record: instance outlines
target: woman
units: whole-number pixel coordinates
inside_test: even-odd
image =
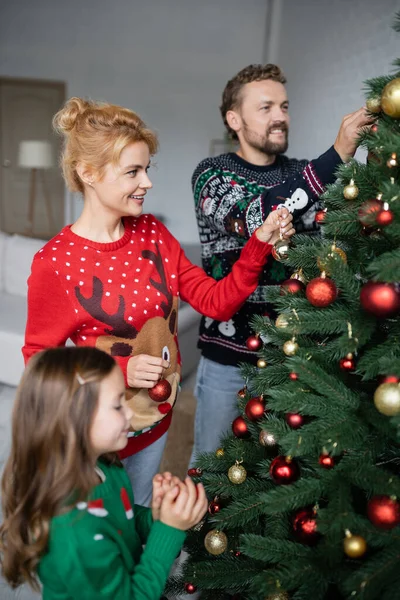
[[[82,214],[72,226],[67,226],[41,249],[34,258],[28,285],[28,316],[23,354],[26,362],[36,352],[48,347],[64,345],[69,338],[77,345],[94,346],[111,354],[123,370],[129,405],[133,413],[129,443],[121,456],[132,482],[137,504],[149,505],[153,477],[158,471],[180,379],[180,360],[177,336],[177,312],[179,296],[199,312],[214,319],[228,320],[256,288],[259,275],[278,235],[293,235],[291,216],[286,209],[275,211],[251,237],[229,276],[218,282],[190,263],[177,241],[164,226],[151,215],[142,214],[145,195],[152,185],[147,173],[151,157],[157,150],[157,137],[133,111],[117,106],[71,98],[54,118],[54,127],[64,138],[64,150],[61,162],[65,180],[70,189],[83,194],[84,204]]]

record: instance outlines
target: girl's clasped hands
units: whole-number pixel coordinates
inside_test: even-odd
[[[184,482],[169,472],[165,472],[157,475],[153,478],[153,496],[151,505],[153,520],[159,520],[163,523],[181,530],[188,530],[199,522],[207,511],[208,503],[204,487],[201,483],[195,484],[190,477],[186,477]]]

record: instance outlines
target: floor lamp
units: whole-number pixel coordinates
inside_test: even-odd
[[[51,202],[47,192],[44,174],[44,170],[53,167],[53,154],[51,142],[46,141],[35,141],[29,140],[20,142],[19,149],[18,163],[19,167],[30,169],[30,188],[28,210],[28,232],[32,233],[33,229],[36,203],[36,191],[37,179],[41,178],[46,209],[46,213],[49,223],[51,232],[54,233],[55,226]]]

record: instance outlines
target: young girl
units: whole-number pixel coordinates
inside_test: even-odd
[[[4,521],[0,528],[0,542],[3,574],[14,588],[26,581],[38,590],[37,574],[42,583],[44,600],[155,600],[160,598],[170,569],[184,541],[185,531],[200,521],[208,507],[203,485],[195,486],[189,478],[184,483],[166,473],[153,479],[154,494],[151,509],[135,505],[129,480],[115,453],[127,445],[131,409],[126,405],[124,376],[111,356],[94,348],[59,348],[42,351],[31,360],[22,378],[14,404],[12,424],[12,449],[2,477],[2,500]]]
[[[158,472],[180,380],[180,359],[177,336],[178,297],[190,303],[197,311],[213,319],[224,321],[229,320],[249,295],[256,289],[259,275],[278,235],[293,235],[291,216],[286,209],[273,212],[247,243],[229,276],[218,282],[188,261],[178,242],[164,226],[151,215],[142,213],[146,194],[152,186],[148,176],[151,156],[157,151],[157,139],[136,114],[125,108],[72,98],[54,118],[55,129],[65,137],[62,169],[69,189],[83,193],[84,203],[82,214],[74,224],[66,227],[35,256],[28,284],[28,317],[23,351],[26,362],[36,352],[44,348],[64,345],[69,337],[78,346],[95,346],[112,355],[122,369],[128,393],[128,403],[132,412],[128,445],[121,455],[132,482],[136,500],[145,506],[150,503],[153,475]]]

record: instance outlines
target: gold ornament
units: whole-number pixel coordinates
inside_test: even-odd
[[[259,436],[259,441],[260,445],[267,447],[271,447],[275,445],[276,445],[276,440],[273,434],[265,430],[261,430]]]
[[[227,548],[228,544],[228,540],[226,535],[222,532],[215,529],[208,532],[204,540],[204,544],[207,551],[212,555],[217,556],[223,553]]]
[[[215,453],[217,458],[221,458],[223,457],[225,453],[223,448],[218,448]]]
[[[344,551],[349,558],[359,558],[364,555],[367,549],[367,545],[365,539],[361,536],[356,535],[352,535],[350,531],[346,529],[346,536],[343,543]]]
[[[348,185],[345,186],[343,192],[345,199],[350,200],[357,198],[359,192],[358,188],[355,184],[354,180],[352,179],[351,179]]]
[[[381,101],[379,97],[372,97],[366,100],[366,106],[369,112],[377,114],[381,111]]]
[[[288,240],[280,239],[274,244],[272,252],[274,259],[280,262],[285,261],[288,257],[288,252],[290,248],[290,245]]]
[[[257,363],[257,367],[260,368],[265,368],[267,366],[267,362],[263,359],[258,359]]]
[[[297,352],[299,348],[298,344],[297,343],[293,337],[292,340],[289,340],[284,343],[283,348],[284,353],[288,356],[294,356]]]
[[[400,386],[396,383],[384,383],[379,385],[374,394],[374,404],[379,412],[386,416],[394,416],[400,413]]]
[[[382,93],[381,102],[382,109],[385,114],[393,118],[400,118],[400,78],[395,78],[385,86]]]
[[[292,279],[297,279],[303,283],[305,285],[307,284],[307,280],[304,275],[302,269],[300,268],[299,270],[294,273],[289,277]]]
[[[287,317],[282,313],[277,318],[275,322],[275,326],[278,328],[286,328],[289,324]]]
[[[246,469],[241,465],[237,462],[236,463],[236,464],[230,467],[229,471],[228,472],[228,477],[231,482],[232,483],[236,485],[242,484],[246,479],[247,475]]]
[[[284,591],[280,591],[273,593],[274,594],[268,596],[266,600],[289,600],[289,595]]]
[[[329,253],[325,259],[320,257],[317,258],[317,265],[321,272],[324,271],[328,275],[330,275],[329,269],[327,268],[327,264],[329,259],[341,259],[345,263],[347,263],[347,256],[345,252],[340,248],[333,244]]]
[[[389,168],[393,168],[398,166],[397,157],[396,153],[392,153],[390,159],[388,159],[387,163],[386,163]]]

